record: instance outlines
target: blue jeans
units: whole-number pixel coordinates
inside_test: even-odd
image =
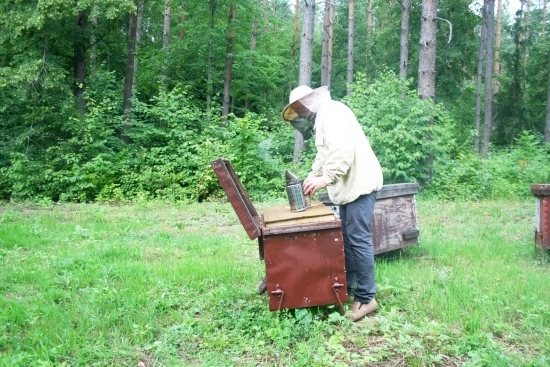
[[[375,271],[374,252],[370,227],[373,216],[377,192],[374,192],[369,194],[361,196],[352,202],[339,207],[339,212],[342,223],[345,255],[346,273],[348,293],[354,293],[354,300],[365,304],[370,302],[376,293],[375,281],[374,277]]]

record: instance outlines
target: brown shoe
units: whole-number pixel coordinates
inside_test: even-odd
[[[378,306],[376,301],[374,298],[367,304],[363,304],[358,301],[354,302],[351,308],[351,312],[346,316],[353,321],[357,321],[361,319],[367,315],[377,310]]]

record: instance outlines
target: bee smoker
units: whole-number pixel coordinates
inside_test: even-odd
[[[287,170],[285,173],[286,183],[286,190],[290,206],[291,212],[298,212],[306,210],[311,204],[311,199],[310,195],[304,195],[303,190],[302,181],[295,175]]]

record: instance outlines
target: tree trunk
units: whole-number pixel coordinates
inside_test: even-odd
[[[213,69],[212,65],[213,61],[213,56],[214,40],[213,36],[215,29],[215,15],[217,3],[217,0],[211,0],[209,1],[211,15],[210,22],[209,47],[208,57],[207,64],[207,74],[206,109],[207,113],[211,113],[211,109],[213,90],[213,75],[212,77]]]
[[[180,9],[180,13],[179,26],[180,24],[179,33],[179,39],[181,39],[181,40],[185,38],[185,31],[183,26],[185,22],[185,6],[183,2],[184,0],[180,0],[182,1],[182,3],[179,9]]]
[[[499,92],[499,82],[498,77],[501,73],[500,57],[500,53],[502,26],[501,24],[502,20],[502,0],[498,0],[497,5],[496,33],[495,36],[495,44],[494,67],[494,71],[497,76],[494,80],[493,89],[495,95]]]
[[[74,94],[77,99],[78,111],[83,114],[86,112],[86,100],[83,95],[85,91],[86,63],[86,54],[87,42],[85,34],[87,23],[87,14],[81,11],[75,16],[74,22],[76,29],[76,34],[73,45],[74,49],[73,59],[74,75],[76,87]]]
[[[332,64],[332,51],[333,41],[334,23],[333,25],[334,17],[334,0],[327,0],[325,3],[325,9],[323,29],[322,57],[321,68],[321,85],[326,86],[330,89],[331,84]]]
[[[303,0],[303,19],[300,56],[299,85],[304,85],[311,86],[312,63],[313,41],[315,17],[315,0]],[[295,141],[293,157],[293,161],[296,163],[299,161],[301,153],[304,148],[304,140],[302,135],[297,129],[295,132]]]
[[[403,0],[402,5],[401,35],[400,40],[400,77],[403,81],[407,79],[408,71],[408,44],[409,26],[410,14],[411,0]]]
[[[171,18],[171,8],[170,4],[171,0],[165,0],[164,22],[163,25],[163,47],[162,45],[163,51],[163,65],[161,79],[164,85],[167,79],[167,61],[169,57],[168,53],[169,53],[170,38]]]
[[[131,114],[133,89],[134,66],[136,54],[137,13],[132,13],[129,17],[127,48],[127,57],[125,69],[124,94],[123,101],[124,116],[125,122],[121,130],[121,139],[128,144],[130,140],[127,134],[128,132],[131,120]]]
[[[526,69],[528,60],[529,53],[529,49],[530,27],[530,5],[531,1],[530,0],[526,0],[527,7],[525,17],[525,35],[524,42],[525,46],[524,61],[524,73],[526,73]]]
[[[354,61],[354,22],[355,4],[355,0],[349,0],[348,25],[348,48],[347,71],[347,97],[351,96],[351,84],[353,83]]]
[[[330,8],[329,21],[330,21],[329,34],[328,44],[327,51],[328,55],[327,62],[327,86],[330,90],[332,77],[333,67],[333,55],[334,33],[334,24],[335,0],[329,0],[332,5]]]
[[[436,46],[437,14],[437,0],[422,0],[422,6],[421,29],[420,44],[418,85],[419,95],[421,99],[429,98],[435,101],[435,68]]]
[[[550,52],[548,53],[549,59],[548,74],[547,97],[546,114],[546,118],[545,131],[544,138],[546,143],[550,143]],[[543,17],[542,37],[545,37],[546,35],[545,27],[547,15],[547,1],[543,0],[543,12],[542,19]]]
[[[293,60],[296,53],[298,47],[299,31],[299,17],[300,11],[299,0],[296,0],[295,5],[294,27],[293,30],[294,30],[293,35],[293,41],[292,50]]]
[[[143,18],[144,10],[144,2],[140,1],[137,8],[136,29],[135,52],[134,62],[133,83],[134,89],[137,83],[137,78],[138,64],[139,64],[137,55],[139,51],[139,46],[141,41],[142,27]]]
[[[481,154],[483,157],[487,157],[489,148],[490,138],[492,126],[492,114],[493,92],[492,84],[493,74],[493,67],[494,21],[494,0],[485,0],[487,5],[486,9],[487,13],[487,33],[486,52],[485,75],[485,101],[484,124],[482,146]]]
[[[476,104],[475,115],[474,150],[478,154],[480,150],[479,142],[480,132],[481,110],[481,88],[482,84],[483,64],[485,58],[486,38],[486,18],[487,16],[486,5],[484,2],[482,13],[482,23],[480,33],[480,44],[478,56],[477,80],[476,85]]]
[[[250,50],[252,54],[254,54],[256,50],[257,38],[257,32],[258,22],[256,18],[256,16],[253,17],[252,24],[251,34],[250,45]],[[247,82],[247,95],[245,99],[245,108],[246,110],[250,110],[251,106],[251,101],[249,96],[252,91],[251,92],[251,87],[250,82]],[[250,65],[252,70],[253,62],[254,64],[252,57],[249,61],[249,65]]]
[[[230,4],[229,15],[228,20],[227,39],[226,54],[225,73],[224,90],[223,97],[222,116],[222,120],[226,125],[227,117],[229,110],[231,87],[232,67],[233,55],[234,33],[234,29],[233,22],[235,18],[235,8],[234,4]]]
[[[419,71],[418,82],[419,98],[424,99],[430,99],[435,102],[435,68],[436,46],[437,16],[437,0],[422,0],[421,28],[419,58]],[[428,180],[432,178],[433,172],[433,155],[430,154],[427,159],[426,166],[426,175]],[[428,121],[428,124],[433,124],[433,118]],[[426,139],[432,139],[432,136],[427,136]]]
[[[547,97],[546,114],[545,137],[545,141],[546,143],[550,143],[550,61],[549,63],[548,78]]]
[[[543,0],[543,5],[542,22],[542,34],[545,35],[545,30],[547,18],[547,0]]]
[[[529,56],[530,24],[530,19],[531,15],[530,10],[530,0],[525,0],[527,7],[524,17],[525,17],[525,33],[523,45],[524,45],[524,53],[521,82],[523,94],[522,95],[522,100],[521,107],[522,115],[521,113],[519,132],[523,131],[526,127],[526,114],[525,112],[527,108],[527,90],[529,89],[527,85],[527,72]]]
[[[301,41],[300,54],[300,61],[299,84],[302,85],[311,85],[312,65],[313,39],[314,34],[315,16],[315,0],[303,0],[304,5],[303,8],[303,20]]]
[[[268,0],[263,0],[264,18],[264,30],[267,31],[268,29],[268,11],[269,7]],[[297,13],[297,8],[296,11]]]
[[[95,33],[96,32],[97,24],[97,17],[93,17],[92,20],[92,31],[90,37],[90,47],[91,49],[89,58],[90,60],[89,65],[90,63],[90,73],[95,76],[97,69],[97,65],[96,61],[97,57],[97,41]]]
[[[372,10],[373,0],[368,0],[367,3],[367,35],[369,39],[372,34],[373,32]]]

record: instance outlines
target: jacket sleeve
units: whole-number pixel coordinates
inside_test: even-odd
[[[330,108],[326,108],[322,113],[318,115],[320,128],[319,134],[316,135],[316,141],[317,153],[315,161],[312,168],[315,176],[320,176],[330,185],[334,184],[340,180],[348,171],[353,161],[355,148],[351,122],[348,117],[347,107],[337,103],[331,103]]]

